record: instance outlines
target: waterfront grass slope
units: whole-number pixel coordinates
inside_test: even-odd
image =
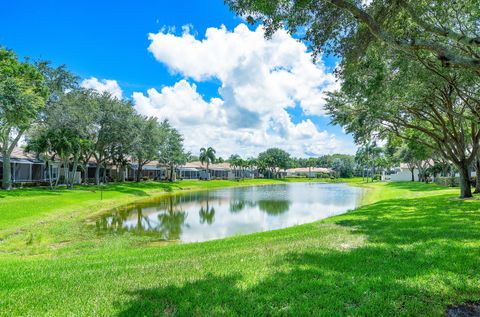
[[[359,315],[442,316],[448,305],[480,300],[480,200],[456,200],[457,190],[419,183],[394,183],[356,184],[370,189],[365,205],[352,212],[313,223],[279,230],[200,243],[184,244],[161,243],[148,237],[128,236],[116,237],[97,237],[93,230],[86,230],[85,223],[91,217],[116,206],[168,192],[235,186],[279,183],[286,180],[250,180],[242,182],[225,181],[129,184],[109,186],[101,193],[99,188],[79,188],[73,191],[62,190],[51,192],[38,189],[19,190],[2,194],[0,209],[0,315],[115,315],[120,316],[143,315],[224,315],[323,315],[328,316]]]

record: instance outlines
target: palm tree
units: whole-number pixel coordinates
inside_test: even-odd
[[[209,167],[210,163],[214,163],[216,158],[215,156],[216,152],[212,147],[209,147],[206,149],[202,147],[200,150],[200,152],[199,159],[202,164],[206,164],[207,173],[209,176]]]

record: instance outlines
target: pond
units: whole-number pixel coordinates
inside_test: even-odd
[[[278,229],[311,222],[340,214],[357,207],[360,203],[365,190],[343,184],[307,183],[289,183],[287,184],[229,188],[209,191],[191,192],[183,194],[165,196],[157,199],[131,205],[115,210],[96,221],[96,229],[99,234],[121,235],[126,233],[155,236],[162,240],[175,240],[183,242],[196,242],[222,238],[230,236]]]

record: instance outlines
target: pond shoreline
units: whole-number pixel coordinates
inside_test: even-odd
[[[19,256],[32,255],[46,255],[57,254],[70,245],[82,241],[88,241],[94,239],[82,229],[88,220],[99,216],[117,208],[147,199],[163,197],[167,195],[234,187],[257,186],[295,182],[316,182],[316,179],[296,179],[247,179],[240,181],[216,180],[207,181],[189,180],[184,180],[172,183],[166,182],[114,183],[102,188],[95,186],[77,186],[73,190],[63,189],[53,190],[33,188],[19,189],[3,193],[3,197],[0,201],[0,212],[3,216],[0,220],[0,256],[15,254]],[[52,232],[59,232],[62,234],[52,234]]]
[[[308,182],[285,182],[280,183],[244,186],[237,186],[198,191],[180,191],[172,194],[153,197],[111,210],[107,213],[91,220],[90,224],[95,223],[95,228],[100,235],[106,234],[116,236],[126,234],[157,236],[163,241],[180,240],[185,243],[206,241],[220,239],[235,235],[275,230],[316,221],[347,212],[359,207],[364,199],[365,191],[362,187],[352,187],[342,183]]]

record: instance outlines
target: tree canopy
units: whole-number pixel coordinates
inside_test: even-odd
[[[478,29],[478,16],[480,16],[480,2],[476,0],[447,1],[443,0],[425,1],[383,1],[379,0],[365,1],[335,0],[275,0],[271,1],[257,0],[225,0],[231,9],[251,23],[260,22],[266,27],[266,36],[271,36],[278,28],[286,27],[291,34],[303,34],[303,39],[307,41],[316,55],[326,52],[347,58],[359,58],[372,42],[380,42],[388,49],[404,52],[411,56],[418,54],[428,54],[430,59],[439,61],[442,65],[464,68],[480,73],[480,40]]]

